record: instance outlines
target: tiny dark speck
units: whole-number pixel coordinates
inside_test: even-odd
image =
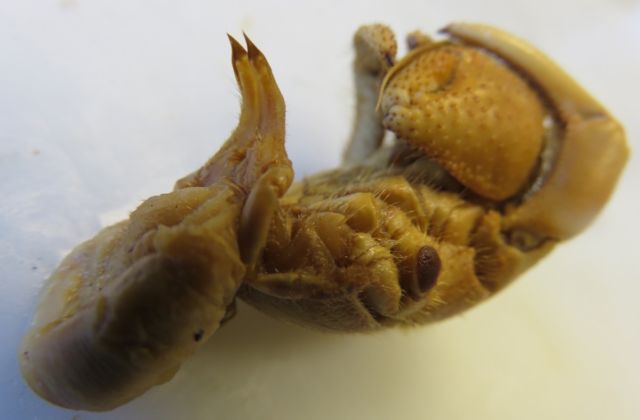
[[[418,43],[418,41],[416,37],[414,36],[408,36],[406,41],[409,48],[409,49],[413,49],[417,47]]]
[[[416,265],[418,283],[421,291],[424,293],[434,286],[439,275],[441,267],[441,261],[437,252],[433,247],[427,245],[420,248],[417,254]]]
[[[34,265],[34,266],[31,267],[32,270],[37,270],[38,268],[38,267]]]
[[[204,332],[204,330],[203,329],[199,329],[199,330],[195,332],[193,336],[194,340],[195,341],[197,342],[201,340],[203,336]]]
[[[389,52],[385,52],[384,54],[384,58],[388,66],[393,66],[394,62],[393,57]]]

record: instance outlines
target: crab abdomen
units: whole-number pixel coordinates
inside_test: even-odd
[[[294,187],[283,199],[283,208],[274,223],[256,276],[248,279],[238,294],[241,298],[262,310],[297,323],[323,329],[350,331],[370,331],[390,326],[418,324],[437,320],[465,310],[490,296],[551,250],[556,242],[550,241],[536,249],[524,252],[505,242],[501,232],[502,214],[466,201],[455,193],[438,191],[427,185],[408,181],[404,168],[385,168],[357,167],[333,171],[312,177]]]

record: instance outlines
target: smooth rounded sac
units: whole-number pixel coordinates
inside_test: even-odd
[[[438,162],[464,186],[480,196],[494,200],[503,200],[520,192],[534,172],[544,140],[544,122],[546,111],[537,94],[528,83],[497,58],[476,48],[448,43],[439,43],[418,48],[408,55],[391,70],[382,84],[380,106],[385,127]]]
[[[151,387],[169,380],[187,357],[217,330],[234,298],[245,270],[237,248],[234,224],[239,208],[232,191],[201,188],[193,188],[149,199],[132,214],[131,219],[105,229],[92,239],[78,246],[61,264],[51,277],[37,311],[34,325],[23,341],[20,352],[21,371],[30,387],[49,402],[68,408],[99,411],[112,409],[139,395]]]

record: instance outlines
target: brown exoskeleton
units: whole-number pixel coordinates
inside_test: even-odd
[[[355,35],[356,124],[342,167],[292,184],[293,172],[284,148],[285,104],[264,55],[246,38],[247,50],[231,38],[233,67],[243,97],[239,125],[218,153],[199,170],[178,181],[173,192],[147,199],[127,220],[107,228],[72,251],[50,278],[32,327],[20,352],[22,371],[29,385],[44,398],[63,407],[107,411],[170,379],[183,361],[232,315],[236,296],[265,311],[310,326],[343,331],[374,331],[388,326],[422,324],[460,312],[494,294],[562,241],[582,231],[606,204],[629,154],[622,129],[612,116],[551,61],[528,44],[492,27],[457,23],[446,28],[447,40],[437,42],[417,32],[408,36],[409,54],[397,62],[394,34],[382,24],[362,27]],[[382,138],[389,131],[396,135],[392,145],[385,146]]]

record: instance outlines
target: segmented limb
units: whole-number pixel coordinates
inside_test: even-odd
[[[266,58],[246,36],[247,47],[246,51],[236,40],[230,37],[235,75],[242,94],[242,106],[240,118],[237,128],[216,155],[196,172],[178,181],[176,185],[178,189],[196,185],[205,186],[222,179],[228,179],[244,193],[249,192],[242,212],[239,230],[239,245],[242,258],[251,272],[265,243],[271,219],[278,206],[278,199],[288,190],[293,178],[293,172],[284,147],[285,131],[285,103]]]
[[[284,146],[285,130],[285,104],[266,58],[246,36],[247,51],[235,39],[229,37],[232,48],[232,60],[235,74],[242,96],[242,106],[239,122],[236,129],[217,153],[200,169],[176,183],[176,189],[192,186],[206,186],[223,179],[229,180],[246,192],[250,191],[258,180],[269,171],[269,183],[274,185],[279,196],[287,190],[293,178],[291,163],[287,156]]]
[[[353,132],[343,155],[343,161],[348,164],[362,161],[378,150],[382,143],[385,131],[376,112],[376,106],[381,82],[389,68],[394,64],[397,48],[395,37],[391,29],[384,25],[377,24],[360,27],[354,37],[354,44],[356,56],[353,67],[356,96],[356,112]]]

